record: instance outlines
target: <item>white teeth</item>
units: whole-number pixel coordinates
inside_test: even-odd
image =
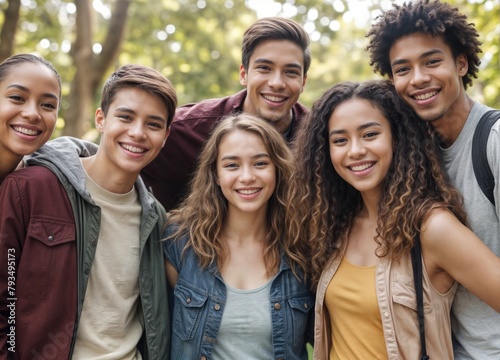
[[[437,91],[434,91],[432,92],[420,95],[415,96],[415,99],[420,100],[425,100],[437,94]]]
[[[276,96],[264,95],[264,98],[267,100],[274,102],[281,102],[285,100],[285,98]]]
[[[145,149],[140,148],[124,144],[122,144],[122,147],[127,150],[134,153],[142,153],[146,151]]]
[[[32,136],[37,135],[42,132],[35,130],[29,129],[22,127],[18,126],[14,126],[13,129],[16,131],[26,135],[30,135]]]
[[[251,195],[258,192],[259,191],[260,191],[259,189],[255,189],[253,190],[238,190],[238,192],[244,195]]]
[[[351,169],[354,171],[361,171],[369,168],[374,165],[373,164],[373,163],[369,163],[365,164],[356,166],[352,166]]]

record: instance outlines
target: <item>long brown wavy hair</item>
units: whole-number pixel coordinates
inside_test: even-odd
[[[336,107],[352,98],[364,99],[373,104],[389,121],[393,139],[393,160],[382,186],[378,209],[377,235],[375,239],[378,244],[377,256],[397,259],[413,247],[414,236],[420,231],[421,224],[433,208],[439,207],[446,208],[453,212],[464,224],[467,217],[462,207],[462,197],[453,186],[443,170],[437,140],[429,125],[418,118],[411,108],[402,101],[389,81],[376,80],[362,83],[345,82],[335,85],[324,93],[314,104],[310,113],[297,134],[293,148],[297,169],[292,178],[290,190],[289,206],[293,215],[290,220],[289,233],[298,242],[300,238],[308,242],[310,250],[310,270],[312,289],[316,289],[321,273],[330,257],[339,255],[346,244],[351,227],[362,206],[362,199],[360,193],[336,173],[331,162],[329,150],[328,121]]]
[[[301,242],[295,242],[298,238],[292,239],[286,236],[285,231],[289,217],[286,205],[290,178],[293,171],[292,155],[283,137],[274,127],[263,120],[248,114],[229,115],[217,125],[206,143],[198,159],[197,169],[190,185],[190,190],[188,195],[181,204],[179,208],[168,213],[167,226],[174,225],[175,230],[166,240],[173,240],[188,236],[188,241],[184,251],[191,246],[197,256],[202,268],[206,268],[214,262],[221,268],[227,256],[227,248],[221,239],[221,235],[227,216],[228,207],[227,200],[216,182],[217,176],[217,161],[219,145],[225,136],[236,131],[248,132],[259,136],[262,140],[271,160],[276,168],[276,186],[274,192],[268,201],[266,218],[268,231],[264,253],[264,261],[268,275],[272,275],[277,271],[282,254],[285,254],[293,271],[297,278],[305,280],[306,259],[305,244]]]

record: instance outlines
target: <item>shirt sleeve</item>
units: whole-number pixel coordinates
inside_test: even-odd
[[[181,258],[184,246],[185,245],[185,241],[181,239],[174,239],[169,237],[174,231],[174,226],[171,225],[166,228],[163,234],[162,238],[164,239],[163,244],[163,251],[165,259],[169,261],[173,266],[178,273],[180,272],[181,262]]]
[[[0,186],[0,298],[0,360],[7,360],[8,349],[13,346],[15,347],[15,324],[16,288],[17,272],[21,256],[22,247],[22,243],[26,237],[26,223],[23,217],[24,209],[20,187],[15,177],[8,176]],[[11,339],[8,334],[13,334]]]

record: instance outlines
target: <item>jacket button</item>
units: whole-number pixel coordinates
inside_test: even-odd
[[[48,241],[51,242],[54,240],[54,236],[53,235],[49,235],[48,237]]]
[[[87,276],[88,275],[90,271],[89,267],[85,267],[84,272]]]
[[[206,357],[205,356],[201,356],[200,360],[206,360]]]
[[[304,303],[304,308],[307,309],[308,309],[308,304],[306,303]]]
[[[276,310],[280,310],[281,309],[281,305],[279,303],[275,303],[274,305],[274,309]]]
[[[215,310],[218,311],[219,311],[221,307],[220,308],[220,304],[215,304],[214,307]]]
[[[190,304],[191,302],[191,298],[187,298],[186,301],[187,304]]]

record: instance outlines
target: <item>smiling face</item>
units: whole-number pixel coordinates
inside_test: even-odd
[[[166,114],[168,113],[165,103],[157,96],[138,88],[122,88],[116,95],[106,115],[99,108],[96,112],[96,127],[102,134],[101,142],[96,157],[96,163],[103,174],[123,175],[135,181],[140,171],[156,157],[165,143],[168,134]]]
[[[272,161],[266,148],[260,136],[246,131],[237,130],[225,135],[218,146],[217,167],[217,183],[228,203],[228,215],[239,213],[241,214],[258,213],[265,217],[268,201],[276,188],[276,167]]]
[[[304,54],[301,48],[293,42],[285,40],[267,40],[258,45],[250,58],[248,69],[245,69],[243,65],[240,66],[240,84],[247,87],[247,95],[243,107],[244,111],[261,118],[273,124],[283,134],[291,124],[291,109],[297,102],[306,82],[304,74]]]
[[[51,69],[40,63],[25,62],[12,68],[0,84],[0,157],[5,161],[18,161],[25,155],[31,154],[48,141],[55,127],[58,112],[60,87],[57,77]]]
[[[456,114],[465,120],[468,113],[466,104],[467,98],[462,80],[468,69],[468,63],[465,55],[460,55],[455,59],[450,48],[444,41],[443,37],[420,33],[415,33],[400,38],[392,46],[390,52],[390,59],[392,70],[392,80],[399,95],[412,107],[422,120],[429,121],[435,121],[452,114]]]
[[[336,172],[347,182],[363,194],[370,193],[376,196],[380,194],[382,185],[393,159],[392,151],[393,141],[389,122],[384,116],[379,109],[366,100],[353,98],[344,102],[335,109],[329,120],[328,126],[331,161]]]

